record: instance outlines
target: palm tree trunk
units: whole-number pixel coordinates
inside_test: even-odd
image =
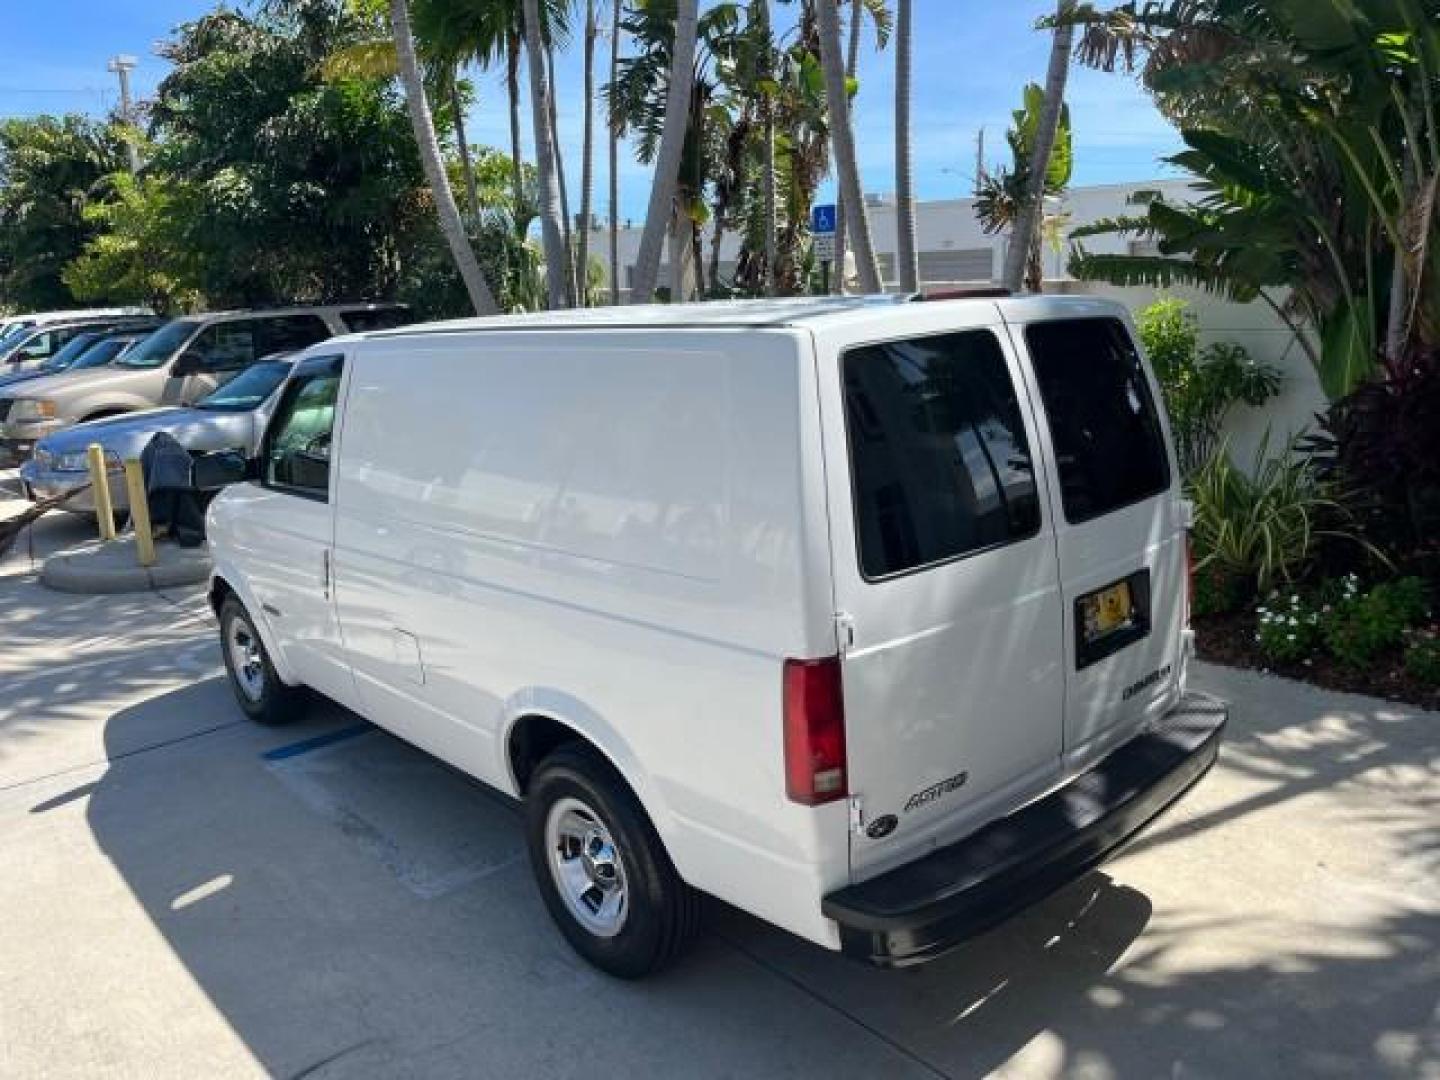
[[[611,304],[617,306],[620,302],[620,273],[618,235],[619,221],[618,135],[614,120],[607,112],[609,148],[609,252]],[[617,82],[623,0],[612,0],[613,10],[610,62],[610,86]]]
[[[762,277],[763,292],[768,296],[774,296],[777,226],[774,100],[772,94],[766,94],[762,101],[764,133],[763,189],[764,267]],[[772,64],[774,53],[770,16],[770,0],[761,0],[759,10],[763,23],[764,49],[764,72],[767,79],[773,80]]]
[[[545,54],[547,74],[551,91],[548,102],[555,157],[555,170],[559,187],[562,219],[562,233],[564,242],[570,307],[577,306],[577,297],[572,220],[563,156],[559,149],[559,135],[555,70],[553,43],[547,42]]]
[[[637,261],[631,301],[645,303],[653,299],[666,229],[675,213],[677,188],[690,112],[698,17],[698,0],[678,0],[665,118]]]
[[[468,214],[471,230],[478,228],[480,207],[474,165],[469,145],[464,122],[464,112],[459,89],[459,75],[458,70],[451,77],[449,88],[458,149],[466,190]]]
[[[912,164],[911,123],[912,39],[913,0],[898,0],[896,32],[896,82],[895,113],[897,216],[897,254],[899,283],[902,292],[913,293],[919,289],[919,277]]]
[[[435,201],[440,228],[450,250],[476,313],[482,315],[496,314],[498,308],[483,275],[468,237],[446,175],[436,134],[415,51],[407,0],[390,0],[389,11],[401,75],[406,91],[407,105],[422,164]]]
[[[1002,284],[1015,293],[1020,290],[1032,248],[1040,231],[1047,174],[1062,114],[1074,29],[1073,25],[1062,22],[1053,32],[1052,49],[1046,81],[1044,105],[1038,121],[1034,149],[1030,163],[1024,200],[1019,208],[1006,255]],[[1072,0],[1057,0],[1058,13],[1063,19]]]
[[[520,130],[520,108],[519,71],[521,44],[518,32],[511,31],[507,36],[506,59],[507,66],[506,77],[510,127],[513,209],[519,224],[525,199],[525,191]]]
[[[850,241],[854,249],[862,292],[879,293],[882,289],[860,182],[851,121],[845,74],[840,53],[839,19],[835,6],[827,0],[821,0],[816,6],[817,25],[821,47],[821,60],[825,78],[830,131],[835,170],[844,203]]]
[[[584,105],[580,218],[578,225],[579,233],[576,257],[577,275],[577,306],[587,306],[586,291],[588,272],[593,186],[594,126],[594,57],[597,32],[595,6],[595,0],[586,0],[586,10],[584,46]]]
[[[845,290],[845,276],[844,271],[847,247],[847,236],[843,193],[837,193],[836,202],[835,258],[834,291],[837,295],[843,295]],[[852,79],[857,77],[863,0],[851,0],[848,47],[846,67],[847,78]]]
[[[547,75],[539,12],[539,0],[523,0],[524,30],[531,95],[532,117],[539,182],[539,211],[546,265],[548,304],[553,309],[565,307],[568,294],[568,261],[562,229],[560,193],[555,170],[556,157],[549,98],[551,91]]]

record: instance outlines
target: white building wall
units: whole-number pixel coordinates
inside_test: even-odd
[[[1255,358],[1276,365],[1282,376],[1281,394],[1260,410],[1238,410],[1227,430],[1236,462],[1247,463],[1269,427],[1273,449],[1313,423],[1315,413],[1322,410],[1326,402],[1311,364],[1287,326],[1263,303],[1238,305],[1193,290],[1175,289],[1170,292],[1190,302],[1200,325],[1202,343],[1225,341],[1243,345]],[[997,281],[1003,266],[1005,238],[984,235],[974,214],[972,198],[921,202],[916,207],[918,247],[922,256],[922,284],[932,287]],[[1137,213],[1128,200],[1136,192],[1157,190],[1176,202],[1193,197],[1193,187],[1181,179],[1072,188],[1056,211],[1068,215],[1068,231],[1107,218]],[[1118,289],[1102,284],[1077,282],[1066,273],[1069,243],[1044,251],[1047,291],[1078,292],[1115,298],[1137,313],[1158,295],[1151,289]],[[873,239],[887,287],[895,288],[896,214],[893,197],[871,195],[867,207]],[[618,236],[621,267],[632,265],[638,251],[641,229],[623,229]],[[1127,253],[1129,241],[1104,235],[1083,241],[1088,250],[1099,253]],[[990,270],[957,278],[926,273],[926,267],[953,266]],[[728,233],[721,242],[722,265],[737,259],[740,238]],[[607,250],[600,233],[591,250]],[[661,268],[660,284],[669,283],[668,265]],[[710,250],[708,230],[703,254],[708,267]]]

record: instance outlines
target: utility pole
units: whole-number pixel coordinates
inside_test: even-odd
[[[129,74],[139,63],[135,56],[122,54],[111,58],[107,65],[107,71],[118,75],[121,107],[120,111],[121,119],[125,124],[133,126],[135,121],[133,116]],[[138,173],[140,162],[137,148],[133,139],[127,135],[126,144],[129,169],[132,174]]]
[[[974,176],[975,194],[978,196],[985,177],[985,130],[983,126],[979,130],[977,140],[977,155],[976,168]]]

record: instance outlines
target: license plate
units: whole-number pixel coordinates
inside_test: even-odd
[[[1121,580],[1077,598],[1075,604],[1077,665],[1081,669],[1110,655],[1147,636],[1150,629],[1150,578],[1148,570],[1141,570]]]
[[[1117,631],[1129,628],[1134,623],[1134,603],[1129,581],[1123,581],[1085,597],[1081,600],[1083,634],[1086,644],[1092,643]]]

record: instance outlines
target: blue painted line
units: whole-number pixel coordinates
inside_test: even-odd
[[[276,748],[261,754],[263,759],[269,761],[277,761],[289,759],[317,749],[366,734],[374,730],[374,726],[368,723],[361,723],[335,731]]]

